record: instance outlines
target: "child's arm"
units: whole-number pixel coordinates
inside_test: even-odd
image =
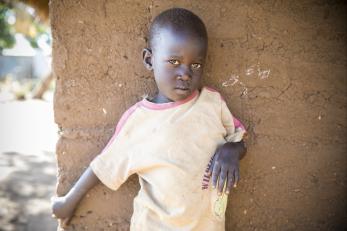
[[[73,216],[75,210],[79,203],[89,190],[100,182],[112,190],[117,190],[127,179],[130,175],[134,173],[129,161],[130,153],[126,150],[121,148],[122,144],[117,141],[117,137],[123,127],[128,121],[131,115],[136,111],[138,104],[135,104],[124,113],[117,124],[115,132],[101,153],[95,157],[89,166],[75,184],[65,196],[52,198],[52,216],[60,219],[60,223],[63,227],[67,225]]]
[[[90,189],[94,187],[100,181],[91,169],[92,168],[88,167],[76,183],[65,196],[59,197],[53,197],[51,201],[52,212],[53,216],[61,220],[62,227],[67,226],[72,217],[75,210],[79,203]]]
[[[226,184],[225,193],[228,194],[233,186],[235,187],[240,179],[239,168],[239,160],[242,159],[246,152],[246,148],[243,141],[244,136],[246,133],[246,129],[240,121],[233,117],[224,100],[222,100],[221,105],[221,119],[227,133],[225,137],[226,143],[217,149],[210,165],[208,169],[208,174],[212,179],[212,186],[217,188],[220,195],[223,190],[225,184]]]

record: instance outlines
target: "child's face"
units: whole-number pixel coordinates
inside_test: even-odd
[[[155,41],[153,52],[147,51],[150,57],[147,56],[147,61],[152,65],[148,68],[153,70],[156,83],[159,91],[155,102],[162,103],[176,101],[184,99],[190,95],[199,87],[202,76],[207,48],[205,43],[197,38],[189,34],[175,31],[169,28],[163,28],[160,31]],[[146,56],[144,53],[144,61],[146,66]]]

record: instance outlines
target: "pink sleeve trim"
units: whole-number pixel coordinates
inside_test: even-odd
[[[118,123],[117,124],[115,132],[107,144],[104,148],[103,151],[111,144],[118,135],[126,122],[128,119],[134,112],[137,108],[138,107],[138,103],[136,103],[136,104],[129,108],[121,117]]]
[[[245,131],[246,131],[245,127],[244,126],[237,118],[233,117],[233,120],[235,128],[240,128]]]

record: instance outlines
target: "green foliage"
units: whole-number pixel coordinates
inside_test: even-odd
[[[32,23],[33,26],[35,27],[36,33],[33,35],[26,34],[25,36],[26,38],[30,43],[33,48],[38,48],[38,41],[39,37],[43,35],[48,35],[46,36],[50,37],[50,33],[48,28],[49,27],[45,25],[36,20],[33,20]]]
[[[13,30],[11,26],[7,21],[7,17],[8,13],[11,9],[10,9],[5,5],[1,3],[0,4],[0,54],[3,49],[13,47],[15,43],[15,39]]]

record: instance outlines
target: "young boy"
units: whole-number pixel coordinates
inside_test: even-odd
[[[201,19],[190,11],[178,7],[163,12],[155,18],[150,28],[149,47],[143,50],[144,67],[153,72],[159,92],[151,99],[144,99],[134,105],[124,113],[117,126],[115,133],[103,151],[93,161],[74,186],[65,196],[52,199],[53,214],[64,223],[71,218],[76,207],[85,194],[100,181],[111,189],[117,190],[133,172],[138,174],[141,188],[134,201],[134,211],[131,221],[131,229],[136,231],[175,230],[219,231],[224,230],[224,210],[218,212],[220,195],[224,190],[228,194],[231,188],[239,179],[239,161],[246,151],[242,140],[245,131],[243,127],[231,114],[220,94],[206,86],[199,90],[207,51],[207,32]],[[211,174],[213,187],[218,186],[216,190],[208,187]]]

